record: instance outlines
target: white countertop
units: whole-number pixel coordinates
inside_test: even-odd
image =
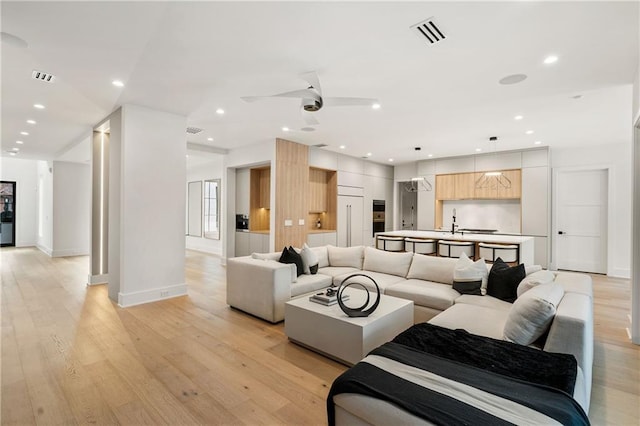
[[[482,234],[466,233],[462,234],[458,232],[452,235],[450,231],[423,231],[402,230],[398,231],[381,232],[376,234],[377,235],[406,237],[413,238],[436,239],[440,240],[444,239],[449,240],[467,241],[493,243],[514,244],[520,244],[534,240],[534,238],[529,236],[506,235],[486,234]]]

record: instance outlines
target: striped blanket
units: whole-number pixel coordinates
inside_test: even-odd
[[[467,363],[462,360],[452,360],[395,342],[387,343],[371,352],[367,357],[337,378],[332,385],[327,402],[329,426],[335,424],[333,396],[342,393],[352,393],[366,395],[392,403],[414,415],[436,424],[448,425],[477,424],[584,425],[589,424],[588,418],[578,403],[560,386],[536,383],[486,369],[477,367],[477,360]],[[436,325],[425,327],[421,324],[421,332]],[[441,333],[443,329],[437,326],[436,333]],[[559,366],[566,362],[562,355]],[[515,349],[520,354],[522,346]],[[530,349],[539,355],[540,351]]]

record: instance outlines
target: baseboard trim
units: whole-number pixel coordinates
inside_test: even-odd
[[[40,244],[36,244],[36,247],[41,251],[51,257],[52,255],[52,251],[51,249],[44,246]]]
[[[88,250],[84,249],[67,249],[63,250],[53,250],[51,256],[52,257],[65,257],[76,256],[89,255],[89,254]]]
[[[631,275],[631,270],[626,268],[614,268],[608,276],[616,278],[619,278],[630,279]]]
[[[94,275],[89,274],[88,277],[87,285],[89,286],[107,284],[108,282],[109,275],[108,274],[104,274]]]
[[[172,285],[173,286],[160,287],[142,291],[127,293],[118,292],[118,305],[123,308],[172,298],[187,295],[187,285],[183,282],[182,284]]]

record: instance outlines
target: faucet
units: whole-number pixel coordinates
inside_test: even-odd
[[[456,210],[454,207],[453,212],[453,218],[451,230],[452,235],[456,234],[455,233],[455,230],[457,225],[455,224],[456,220]]]

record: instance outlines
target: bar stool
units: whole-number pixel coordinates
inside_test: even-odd
[[[513,263],[517,264],[519,261],[519,246],[517,245],[493,244],[480,242],[482,243],[478,243],[480,257],[485,259],[486,262],[492,263],[499,257],[506,263]]]
[[[424,239],[410,238],[408,237],[403,240],[405,241],[404,245],[405,251],[409,252],[413,252],[419,254],[427,255],[431,255],[436,253],[436,241],[432,239]]]
[[[438,240],[438,256],[443,257],[449,257],[458,258],[464,252],[470,259],[474,259],[475,255],[475,242],[458,241],[444,240]]]
[[[405,250],[404,241],[404,237],[384,236],[377,236],[376,248],[384,251],[401,252]]]

